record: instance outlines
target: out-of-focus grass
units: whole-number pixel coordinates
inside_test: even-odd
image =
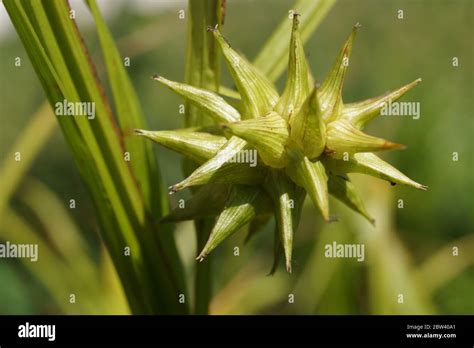
[[[64,313],[79,314],[95,313],[114,314],[125,314],[130,312],[121,286],[107,250],[100,244],[99,260],[95,260],[79,229],[67,211],[64,204],[55,193],[37,179],[24,177],[56,127],[56,123],[49,105],[43,104],[16,141],[12,147],[12,153],[4,158],[0,171],[2,186],[0,198],[0,236],[2,240],[20,244],[37,244],[40,255],[35,263],[27,259],[21,259],[23,267],[27,269],[30,277],[34,278],[46,290],[49,301],[45,303],[45,310],[55,313],[59,310]],[[19,191],[16,211],[10,207],[10,198]],[[21,161],[15,161],[14,152],[21,152]],[[27,309],[19,305],[19,311],[29,313]],[[71,293],[75,296],[75,303],[70,302]],[[2,303],[0,307],[6,309],[7,303]],[[18,313],[18,309],[12,308],[12,313]],[[35,299],[35,294],[30,292],[29,296]]]
[[[3,155],[3,160],[0,166],[0,182],[2,183],[0,187],[0,219],[4,208],[8,203],[12,194],[17,188],[23,178],[25,173],[30,167],[40,151],[51,136],[53,131],[56,127],[56,122],[53,116],[52,110],[48,104],[44,102],[33,116],[31,120],[22,132],[20,136],[11,147],[11,153]]]
[[[5,209],[0,229],[2,237],[11,243],[24,244],[37,244],[40,256],[36,262],[32,262],[28,259],[21,259],[23,265],[28,271],[31,278],[37,280],[47,292],[48,302],[37,303],[50,313],[56,313],[79,314],[101,313],[106,314],[126,314],[130,312],[120,283],[107,251],[103,247],[100,253],[100,260],[93,260],[93,255],[82,248],[86,245],[75,228],[70,228],[73,224],[61,209],[57,210],[50,209],[58,203],[53,194],[45,187],[38,189],[42,184],[29,182],[31,190],[26,190],[25,194],[30,199],[41,198],[39,207],[36,202],[30,207],[37,211],[47,208],[58,218],[53,229],[48,229],[48,216],[38,216],[38,220],[45,229],[47,236],[63,237],[58,245],[42,235],[41,230],[35,227],[9,208]],[[35,298],[36,293],[29,293],[31,297]],[[71,295],[74,295],[74,302],[71,304]],[[14,309],[11,313],[17,313]],[[41,197],[36,196],[41,193]]]

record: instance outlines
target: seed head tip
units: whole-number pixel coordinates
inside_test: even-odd
[[[175,185],[173,185],[167,188],[170,190],[169,193],[171,195],[177,192],[178,190],[177,186]]]

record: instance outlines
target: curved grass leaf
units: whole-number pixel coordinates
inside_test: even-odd
[[[146,218],[146,208],[129,167],[124,159],[124,151],[119,134],[110,113],[110,108],[105,100],[89,57],[74,21],[69,16],[69,8],[66,2],[60,1],[36,2],[7,0],[3,2],[22,41],[46,92],[49,102],[54,106],[56,102],[90,102],[95,104],[96,117],[90,120],[84,117],[68,117],[58,116],[58,121],[69,145],[72,150],[79,170],[92,196],[105,241],[110,251],[120,276],[133,312],[138,313],[154,313],[161,312],[186,313],[186,306],[163,300],[168,296],[173,296],[186,291],[179,280],[179,275],[173,273],[167,265],[171,264],[167,250],[155,238],[150,223]],[[124,247],[130,247],[133,257],[124,258]],[[159,292],[164,296],[156,296]]]

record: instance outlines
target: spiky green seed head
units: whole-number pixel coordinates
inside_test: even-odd
[[[361,25],[356,24],[340,52],[334,65],[320,87],[316,86],[308,66],[298,28],[298,14],[294,14],[290,39],[287,83],[281,95],[263,74],[230,46],[217,28],[207,28],[220,47],[240,97],[230,102],[214,92],[171,81],[159,76],[152,77],[183,97],[214,121],[216,127],[208,129],[187,129],[172,131],[153,131],[137,130],[137,134],[144,136],[195,161],[199,166],[188,178],[170,187],[170,194],[192,186],[202,186],[191,199],[186,212],[178,208],[163,221],[180,221],[216,215],[216,222],[207,243],[197,258],[200,262],[222,241],[245,225],[250,223],[252,235],[267,222],[269,216],[274,215],[276,223],[275,261],[281,253],[285,256],[287,272],[291,272],[293,234],[298,225],[304,199],[307,194],[326,222],[333,221],[329,209],[329,193],[372,223],[373,219],[366,210],[354,186],[346,174],[351,173],[363,173],[396,183],[422,189],[426,187],[412,180],[378,157],[373,152],[405,148],[402,145],[366,134],[362,130],[366,123],[379,114],[385,103],[396,100],[421,81],[421,78],[389,94],[359,102],[344,104],[342,98],[342,88],[349,61],[353,41]]]

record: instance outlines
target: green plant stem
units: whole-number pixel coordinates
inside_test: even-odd
[[[219,87],[219,54],[214,38],[206,29],[209,25],[213,27],[217,24],[221,24],[222,8],[222,0],[208,0],[196,1],[190,0],[188,4],[189,13],[187,55],[185,79],[186,83],[198,87],[209,89],[217,92]],[[207,258],[205,262],[197,264],[195,278],[195,301],[194,314],[207,314],[212,292],[211,265],[211,260]],[[185,106],[185,126],[190,127],[207,125],[211,124],[210,119],[188,103]],[[209,235],[213,225],[213,218],[195,221],[196,236],[198,251],[203,247]],[[184,170],[188,175],[192,172],[194,165],[187,160],[184,164]]]
[[[0,199],[0,219],[2,216],[3,209],[6,207],[11,196],[15,191],[38,154],[41,151],[56,127],[56,123],[50,105],[45,101],[35,113],[11,148],[11,152],[5,156],[0,166]],[[21,161],[15,161],[15,152],[21,153]]]

